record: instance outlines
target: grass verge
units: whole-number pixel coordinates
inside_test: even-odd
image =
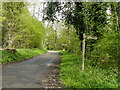
[[[42,54],[48,51],[46,50],[42,50],[35,48],[37,49],[17,49],[16,48],[17,52],[13,54],[10,52],[5,50],[1,51],[2,53],[2,60],[1,58],[0,62],[4,64],[7,63],[15,62],[24,60],[30,58],[34,57],[34,56]]]
[[[117,75],[117,74],[109,70],[105,70],[101,68],[97,67],[93,67],[88,64],[90,63],[87,59],[85,62],[85,70],[83,73],[81,70],[81,56],[78,55],[73,53],[68,53],[64,51],[62,51],[60,52],[64,55],[62,55],[62,60],[60,66],[60,79],[65,86],[69,88],[118,88]]]

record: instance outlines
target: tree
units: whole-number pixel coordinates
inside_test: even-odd
[[[28,5],[23,2],[4,2],[3,5],[3,9],[5,12],[3,13],[6,19],[5,21],[4,19],[3,26],[3,30],[2,28],[3,35],[2,40],[3,38],[3,46],[7,48],[13,47],[16,48],[39,48],[43,49],[43,45],[45,34],[45,28],[42,22],[38,21],[36,18],[31,16],[29,10],[28,12],[28,8],[25,6]]]
[[[65,3],[61,5],[53,2],[51,2],[45,9],[45,14],[47,18],[45,19],[52,21],[56,20],[56,18],[54,18],[54,16],[56,13],[57,11],[57,13],[62,12],[62,17],[63,15],[64,19],[63,21],[69,26],[69,24],[74,26],[74,29],[75,27],[77,33],[79,36],[79,40],[84,41],[84,39],[83,35],[86,34],[91,34],[98,37],[99,39],[102,35],[103,30],[102,32],[102,30],[105,26],[107,22],[107,17],[106,13],[107,7],[108,9],[107,3],[98,2],[93,3],[81,2],[65,2]],[[82,46],[82,41],[81,44],[81,48],[83,51]],[[57,10],[58,7],[62,7],[61,8]],[[51,6],[54,9],[50,9]],[[96,42],[95,40],[94,42],[92,42],[92,44]],[[91,43],[87,43],[90,44],[91,44]]]
[[[3,23],[2,34],[3,47],[8,47],[6,46],[11,47],[12,47],[12,45],[14,38],[14,34],[12,32],[16,30],[17,25],[17,21],[19,21],[19,19],[17,19],[17,16],[22,12],[22,8],[25,6],[23,2],[15,2],[17,3],[13,2],[2,2],[2,7],[4,8],[2,8],[4,13],[3,14],[3,15],[6,19],[1,23]]]

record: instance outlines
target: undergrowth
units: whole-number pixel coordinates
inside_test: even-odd
[[[0,62],[4,63],[13,62],[19,61],[30,58],[43,53],[48,52],[46,50],[42,50],[35,48],[37,49],[15,49],[18,51],[15,53],[14,54],[9,51],[5,50],[2,51],[2,60],[1,58]]]
[[[90,66],[90,62],[89,60],[85,60],[85,70],[83,73],[81,70],[81,65],[82,67],[81,62],[82,62],[81,60],[81,56],[77,55],[78,54],[68,53],[63,51],[60,53],[64,54],[62,56],[62,60],[60,66],[60,79],[65,86],[69,88],[117,88],[118,86],[117,78],[117,74],[110,70],[106,70],[96,66],[97,67],[94,67]]]

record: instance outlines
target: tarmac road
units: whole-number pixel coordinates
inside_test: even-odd
[[[60,58],[59,60],[59,52],[55,51],[48,51],[47,53],[40,55],[24,61],[16,63],[6,65],[2,67],[2,88],[47,88],[55,86],[55,85],[49,83],[49,86],[48,83],[48,77],[51,76],[51,72],[55,69],[50,67],[53,65],[54,67],[54,63],[55,61],[59,62]],[[58,86],[59,88],[59,85]]]

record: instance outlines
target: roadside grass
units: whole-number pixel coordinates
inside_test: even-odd
[[[62,56],[62,60],[60,66],[60,79],[61,81],[66,87],[71,88],[118,88],[117,75],[117,74],[109,70],[105,70],[98,67],[92,67],[88,64],[91,63],[87,60],[85,60],[85,70],[83,73],[81,70],[81,56],[77,55],[78,54],[68,53],[64,51],[59,51],[63,54]]]
[[[17,49],[16,48],[17,52],[13,54],[9,51],[4,50],[0,52],[2,52],[2,60],[1,58],[0,62],[4,64],[5,63],[13,62],[20,61],[31,58],[37,55],[43,54],[44,53],[48,51],[46,50],[42,50],[35,48],[31,49]]]

